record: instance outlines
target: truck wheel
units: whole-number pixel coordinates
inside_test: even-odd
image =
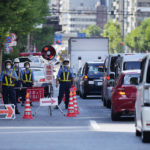
[[[141,136],[143,144],[144,143],[150,142],[150,136],[149,138],[150,134],[148,132],[142,131]]]
[[[103,100],[103,106],[106,106],[106,101],[104,97]]]
[[[141,136],[141,132],[136,129],[136,136]]]
[[[87,97],[85,93],[83,93],[82,98],[85,99],[87,98],[85,97]]]
[[[118,121],[120,117],[119,113],[114,112],[113,107],[111,110],[111,120],[114,121]]]

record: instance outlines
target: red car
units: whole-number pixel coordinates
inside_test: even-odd
[[[136,85],[138,85],[140,78],[140,70],[130,70],[122,72],[118,80],[117,82],[116,80],[116,84],[112,90],[112,94],[111,101],[112,105],[111,110],[111,118],[114,122],[115,121],[119,119],[121,115],[133,115],[135,111],[136,91],[137,93]]]

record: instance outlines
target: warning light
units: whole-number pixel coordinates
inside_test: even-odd
[[[46,47],[45,46],[44,51],[48,51],[48,47]]]
[[[41,53],[43,58],[47,60],[51,60],[55,57],[56,53],[55,49],[51,46],[45,46],[42,50],[42,52]]]

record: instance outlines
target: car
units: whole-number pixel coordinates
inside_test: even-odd
[[[137,92],[136,86],[139,84],[140,76],[140,70],[130,70],[126,71],[123,71],[120,76],[116,84],[112,90],[111,104],[111,117],[112,121],[120,120],[119,119],[122,114],[123,115],[134,115],[135,111],[136,91]]]
[[[141,76],[139,86],[137,88],[137,94],[135,106],[135,120],[136,136],[141,136],[143,142],[150,142],[150,54],[147,54],[143,59],[141,63]]]
[[[84,100],[88,95],[101,95],[102,93],[102,83],[103,73],[103,69],[104,63],[100,61],[101,62],[86,62],[84,66],[83,67],[82,73],[79,79],[80,83],[79,87],[80,89],[79,88],[80,98],[81,96]]]
[[[103,105],[108,107],[109,109],[111,106],[111,92],[114,85],[113,82],[114,84],[115,72],[115,63],[118,57],[118,54],[109,54],[111,55],[107,56],[104,62],[104,68],[103,83],[103,91],[102,95]]]

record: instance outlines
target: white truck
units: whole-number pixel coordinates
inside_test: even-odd
[[[109,42],[108,38],[96,37],[82,37],[84,38],[77,37],[73,37],[69,39],[69,47],[68,45],[69,50],[69,54],[71,63],[70,63],[72,68],[73,68],[74,73],[78,73],[77,72],[81,66],[85,64],[85,62],[90,61],[102,60],[104,61],[107,55],[108,57],[109,53]]]

